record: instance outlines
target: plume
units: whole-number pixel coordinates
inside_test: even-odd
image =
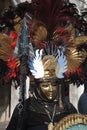
[[[24,18],[23,21],[20,31],[18,39],[17,48],[18,46],[18,55],[19,59],[21,56],[25,54],[28,55],[29,49],[28,42],[29,44],[29,37],[28,28],[26,22],[26,18]]]

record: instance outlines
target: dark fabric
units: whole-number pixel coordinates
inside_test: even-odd
[[[38,126],[33,127],[26,129],[29,130],[48,130],[48,126],[46,125],[40,125]]]
[[[50,123],[50,120],[47,114],[43,108],[45,106],[41,103],[43,102],[39,102],[34,98],[30,98],[26,100],[24,104],[24,106],[23,117],[22,115],[23,119],[21,124],[22,128],[22,130],[47,130],[48,128],[48,123]],[[59,112],[58,104],[57,102],[56,112],[54,118],[54,122],[58,122],[59,121],[64,117],[70,114],[75,113],[77,112],[75,108],[71,105],[71,108],[60,111]],[[6,130],[21,130],[16,128],[18,128],[18,127],[20,128],[20,123],[19,125],[18,123],[18,119],[20,119],[19,116],[18,111],[19,113],[17,105],[13,113],[12,117]],[[53,113],[52,110],[54,105],[53,103],[49,103],[48,106],[48,108],[50,112],[50,114]]]
[[[81,114],[87,114],[87,81],[85,81],[84,84],[84,91],[80,97],[78,103],[78,109]]]
[[[80,97],[78,104],[78,109],[81,114],[87,114],[87,93],[83,93]]]

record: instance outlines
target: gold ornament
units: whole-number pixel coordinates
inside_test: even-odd
[[[39,22],[35,22],[34,25],[32,25],[31,29],[33,33],[33,37],[32,40],[36,47],[38,48],[40,43],[46,40],[47,36],[48,33],[46,28],[44,24],[42,22],[38,21]]]
[[[9,36],[3,35],[5,34],[0,34],[0,59],[2,59],[2,60],[7,62],[10,55],[11,56],[12,55],[14,50],[12,49],[11,44],[13,41],[13,39],[8,37]]]
[[[51,121],[48,125],[48,130],[53,130],[54,126],[52,122]]]
[[[77,47],[70,47],[70,49],[69,47],[66,55],[67,57],[67,61],[68,71],[71,72],[78,68],[85,59],[87,57],[87,53],[85,51],[83,52],[78,52],[76,48]]]
[[[87,125],[87,116],[80,114],[71,114],[65,117],[57,123],[56,124],[54,128],[53,126],[53,130],[65,130],[71,126],[75,125],[76,124],[80,124]]]

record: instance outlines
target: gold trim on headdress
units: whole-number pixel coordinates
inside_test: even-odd
[[[49,79],[56,78],[55,69],[55,68],[57,64],[57,60],[54,56],[50,55],[48,55],[44,56],[44,58],[42,60],[44,68],[44,78],[43,76],[44,80],[46,79]]]
[[[87,56],[87,52],[84,51],[82,54],[82,51],[80,52],[79,53],[75,47],[70,47],[67,52],[66,55],[67,59],[68,71],[71,72],[78,68]]]

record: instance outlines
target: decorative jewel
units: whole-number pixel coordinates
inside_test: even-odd
[[[52,122],[50,122],[48,126],[48,130],[53,130],[54,126]]]

